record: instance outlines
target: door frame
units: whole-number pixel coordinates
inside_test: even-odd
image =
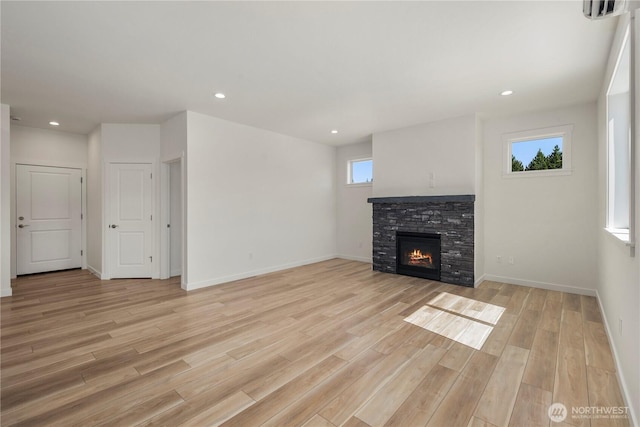
[[[86,195],[87,173],[87,165],[83,163],[50,161],[45,161],[29,158],[19,158],[11,159],[10,199],[11,233],[11,279],[17,278],[17,175],[17,165],[21,165],[64,168],[77,169],[81,170],[82,183],[81,188],[81,208],[82,212],[81,231],[82,269],[87,269],[87,232],[86,228],[87,220],[87,199]]]
[[[162,159],[160,174],[161,197],[160,246],[160,279],[168,279],[170,276],[170,231],[166,226],[170,221],[170,164],[180,162],[181,209],[182,213],[181,230],[181,241],[182,239],[181,256],[182,271],[181,278],[181,286],[184,290],[187,282],[186,246],[187,242],[186,235],[186,211],[185,207],[186,193],[186,173],[184,152],[180,152],[166,157]]]
[[[128,159],[124,160],[110,159],[103,161],[103,193],[102,220],[102,270],[101,280],[110,280],[113,267],[110,256],[113,242],[111,238],[112,234],[107,232],[109,224],[111,224],[110,212],[111,204],[110,196],[111,164],[150,164],[153,176],[151,183],[151,199],[152,215],[154,219],[151,236],[151,252],[155,259],[159,259],[159,251],[158,238],[161,221],[155,220],[158,216],[158,211],[157,202],[159,198],[157,193],[161,187],[155,183],[158,179],[158,164],[157,159]],[[152,263],[151,274],[151,279],[156,279],[160,277],[160,263]]]

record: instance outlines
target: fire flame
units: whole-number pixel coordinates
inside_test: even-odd
[[[409,254],[410,260],[410,262],[414,262],[427,261],[431,264],[433,262],[431,253],[427,253],[423,254],[419,249],[415,249]]]

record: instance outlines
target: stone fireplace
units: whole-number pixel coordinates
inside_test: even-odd
[[[382,272],[411,275],[469,287],[474,287],[474,195],[455,195],[453,196],[418,196],[369,198],[368,202],[373,204],[373,269]],[[431,243],[418,243],[416,238],[432,238]],[[439,254],[435,254],[436,240],[439,244]]]

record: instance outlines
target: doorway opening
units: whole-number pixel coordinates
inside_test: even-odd
[[[169,277],[182,276],[182,181],[181,177],[182,173],[182,168],[181,161],[169,162],[169,220],[167,224],[168,228],[169,256]]]
[[[186,249],[185,238],[185,190],[184,186],[185,178],[185,171],[183,155],[177,155],[163,160],[160,170],[161,174],[161,221],[159,225],[160,239],[160,279],[180,277],[180,285],[184,288],[186,281],[185,258],[184,253]]]

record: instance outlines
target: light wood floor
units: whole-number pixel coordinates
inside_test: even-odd
[[[547,410],[552,402],[561,402],[568,408],[586,406],[624,406],[599,309],[594,298],[490,282],[473,289],[371,271],[369,264],[338,259],[187,293],[181,290],[177,280],[117,280],[102,282],[81,270],[22,277],[13,283],[14,296],[1,300],[1,425],[21,425],[110,425],[341,426],[550,426]],[[479,351],[403,320],[444,293],[505,308]],[[628,425],[627,419],[574,419],[569,415],[564,426]],[[457,307],[452,302],[445,311],[468,320],[475,318],[462,313],[473,306]]]

